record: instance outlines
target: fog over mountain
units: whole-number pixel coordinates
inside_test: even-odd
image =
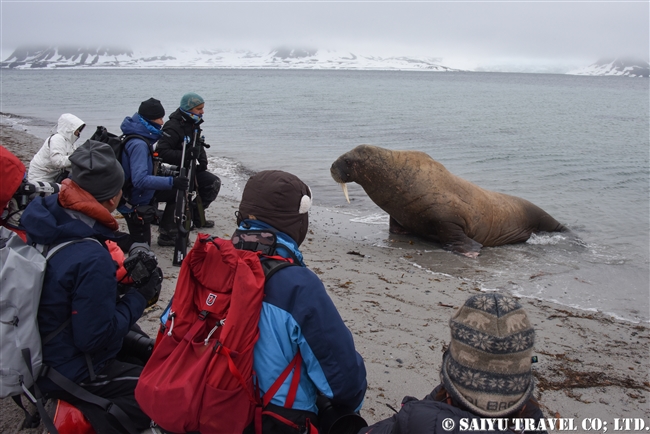
[[[417,56],[401,56],[383,57],[347,51],[290,48],[283,47],[268,51],[197,49],[136,50],[114,47],[64,47],[35,46],[18,48],[1,63],[1,68],[10,69],[112,68],[185,68],[314,69],[382,70],[459,71],[551,73],[566,73],[580,75],[616,75],[634,77],[648,77],[648,61],[625,58],[601,60],[591,65],[569,65],[547,64],[543,62],[523,63],[510,62],[502,64],[496,62],[481,64],[473,68],[464,68],[448,64],[441,58]]]

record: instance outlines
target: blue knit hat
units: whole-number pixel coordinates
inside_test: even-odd
[[[181,110],[189,111],[198,106],[204,103],[204,99],[197,94],[193,92],[186,93],[181,99],[180,106]]]

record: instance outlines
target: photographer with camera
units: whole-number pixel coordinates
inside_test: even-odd
[[[85,390],[107,400],[122,410],[138,431],[148,429],[151,420],[141,410],[134,397],[134,390],[143,367],[120,355],[126,336],[134,327],[147,305],[155,302],[162,283],[162,273],[147,249],[133,249],[124,265],[130,273],[133,282],[118,289],[115,263],[107,248],[107,240],[115,241],[118,224],[112,215],[121,199],[124,173],[109,144],[88,140],[70,156],[71,166],[71,177],[63,181],[60,192],[43,198],[38,196],[27,206],[21,218],[21,224],[26,230],[29,242],[51,247],[64,242],[73,241],[49,259],[44,277],[37,320],[41,336],[53,336],[42,344],[43,363]],[[63,399],[81,410],[98,433],[124,433],[116,418],[101,406],[83,401],[46,377],[40,377],[37,384],[46,397]]]
[[[181,98],[180,107],[169,116],[169,120],[163,125],[163,135],[159,141],[157,150],[164,162],[188,169],[188,173],[192,173],[190,166],[192,161],[196,161],[195,182],[195,189],[199,196],[192,201],[191,206],[192,224],[197,228],[209,228],[214,227],[214,220],[205,220],[204,211],[217,197],[221,186],[220,178],[208,170],[208,162],[205,148],[209,147],[203,138],[200,126],[203,122],[203,118],[205,102],[203,98],[195,93],[191,92],[186,94]],[[174,216],[174,208],[169,202],[162,217],[164,222],[173,222]],[[176,236],[174,233],[171,237],[163,236],[163,231],[158,241],[158,245],[174,245]],[[183,154],[184,147],[189,151]],[[197,143],[193,143],[195,136]]]
[[[19,228],[21,214],[31,200],[38,196],[43,197],[59,192],[59,185],[55,183],[45,182],[29,182],[25,177],[25,166],[18,158],[0,144],[0,178],[3,180],[0,183],[0,205],[2,208],[2,213],[0,219],[0,225],[16,233],[26,242],[26,235],[24,231]]]
[[[33,157],[29,165],[28,176],[29,182],[55,182],[60,184],[62,180],[68,177],[71,164],[69,157],[75,150],[78,146],[76,143],[86,124],[81,119],[74,115],[69,113],[64,113],[59,117],[56,128],[56,132],[47,138],[40,149]]]
[[[154,155],[154,144],[160,139],[165,111],[159,100],[151,98],[140,104],[138,112],[131,116],[127,116],[121,124],[121,129],[124,135],[138,135],[125,142],[121,162],[125,175],[125,183],[123,189],[123,200],[117,209],[124,217],[128,227],[131,239],[129,245],[124,248],[127,252],[131,243],[145,243],[151,246],[151,224],[157,217],[157,202],[175,202],[175,190],[187,190],[189,183],[188,177],[179,176],[172,167],[164,167],[164,173],[160,173],[160,166]],[[174,230],[174,222],[162,221],[159,229],[161,234],[166,234]]]

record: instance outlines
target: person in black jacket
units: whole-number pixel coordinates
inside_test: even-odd
[[[391,417],[359,431],[359,434],[419,434],[454,433],[470,430],[474,432],[544,432],[544,417],[538,403],[533,396],[534,384],[531,368],[535,333],[524,310],[516,299],[496,293],[487,293],[471,296],[450,320],[451,336],[449,347],[444,354],[440,376],[441,384],[422,400],[407,396],[403,399],[400,411]],[[487,419],[491,419],[493,426],[487,425]]]
[[[182,96],[180,107],[169,116],[169,120],[163,125],[161,137],[158,142],[157,151],[163,162],[174,165],[187,167],[193,156],[196,160],[196,190],[205,210],[211,202],[215,200],[219,192],[221,184],[219,177],[208,171],[208,162],[206,153],[204,148],[210,146],[204,143],[201,126],[203,122],[204,104],[204,99],[196,93],[191,92]],[[201,221],[199,214],[196,199],[192,204],[192,216],[194,226],[198,228],[210,228],[214,226],[214,221],[210,220]],[[162,216],[161,227],[173,219],[173,204],[168,203]],[[159,245],[174,245],[175,234],[161,234],[157,241]],[[195,156],[189,151],[195,137],[200,143]],[[181,161],[185,145],[188,150],[185,154],[185,161]]]

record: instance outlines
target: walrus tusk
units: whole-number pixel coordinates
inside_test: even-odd
[[[342,189],[346,199],[349,204],[350,202],[350,201],[348,193],[347,184],[345,183],[340,183]]]

